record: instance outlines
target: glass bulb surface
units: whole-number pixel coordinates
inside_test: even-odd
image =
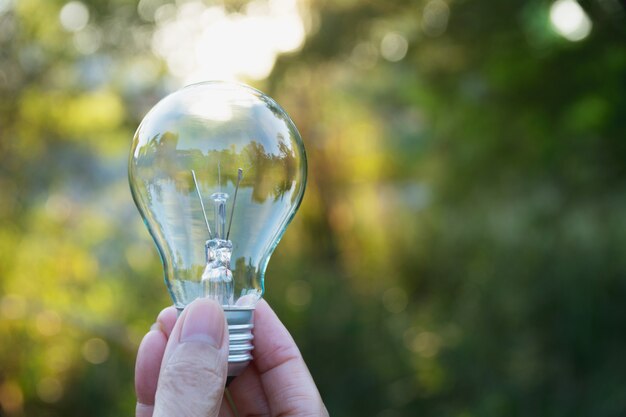
[[[207,82],[188,86],[166,97],[154,106],[142,121],[133,139],[129,162],[129,178],[132,195],[161,255],[166,283],[176,307],[180,310],[198,297],[212,297],[229,309],[253,308],[264,292],[264,275],[266,266],[273,251],[299,206],[305,189],[307,164],[303,143],[295,126],[284,110],[273,100],[259,91],[240,84],[217,82]]]

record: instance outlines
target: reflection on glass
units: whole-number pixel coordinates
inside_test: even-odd
[[[182,308],[197,297],[210,296],[229,306],[252,307],[262,295],[264,271],[270,256],[301,201],[306,181],[306,159],[301,139],[294,125],[285,112],[271,99],[256,90],[241,85],[214,82],[191,85],[167,97],[155,106],[144,119],[134,137],[129,164],[129,177],[134,198],[157,245],[164,265],[166,283],[177,307]]]

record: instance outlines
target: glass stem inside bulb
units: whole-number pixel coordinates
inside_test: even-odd
[[[215,238],[208,240],[205,246],[207,263],[202,278],[204,296],[215,300],[224,306],[234,305],[234,294],[233,277],[230,268],[230,262],[232,254],[232,241],[225,239],[226,233],[226,219],[227,215],[226,204],[229,196],[225,193],[219,192],[211,195],[214,203],[215,215]]]
[[[225,193],[218,192],[210,195],[214,202],[215,216],[215,235],[217,239],[225,239],[226,235],[226,216],[227,218],[226,202],[229,196]]]
[[[207,241],[206,246],[207,264],[203,273],[202,278],[203,295],[216,301],[225,306],[234,305],[234,293],[233,276],[230,267],[230,263],[232,252],[232,242],[227,240],[219,239],[215,238]]]

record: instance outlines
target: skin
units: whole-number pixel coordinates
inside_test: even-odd
[[[206,299],[198,299],[188,306],[177,320],[175,307],[168,307],[159,314],[156,322],[142,340],[137,357],[135,373],[135,382],[137,397],[136,417],[182,416],[232,417],[257,416],[306,417],[329,416],[314,382],[295,343],[287,330],[266,302],[262,299],[256,306],[255,317],[253,363],[229,385],[229,390],[235,409],[226,401],[222,401],[227,371],[228,343],[228,331],[221,307],[213,301]]]

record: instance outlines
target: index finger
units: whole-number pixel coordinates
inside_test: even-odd
[[[174,307],[168,307],[159,314],[156,322],[144,337],[140,345],[136,359],[135,376],[135,389],[137,397],[137,402],[136,415],[147,417],[152,416],[156,391],[161,364],[167,341],[176,320],[176,312]]]
[[[255,314],[254,341],[255,349],[253,353],[254,358],[253,362],[257,369],[267,398],[272,416],[318,416],[327,415],[324,405],[308,369],[292,337],[266,302],[262,299],[256,306]]]

